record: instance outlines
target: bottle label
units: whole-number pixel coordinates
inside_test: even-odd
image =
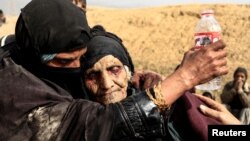
[[[219,40],[221,37],[219,32],[206,32],[202,33],[195,33],[195,47],[198,48],[204,47]]]

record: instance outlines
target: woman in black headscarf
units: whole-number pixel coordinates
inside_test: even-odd
[[[122,43],[122,40],[114,34],[107,32],[100,26],[95,26],[92,30],[92,35],[94,36],[88,44],[88,49],[83,59],[81,64],[83,65],[84,71],[84,75],[85,85],[87,89],[89,96],[92,100],[97,101],[103,104],[106,104],[118,102],[122,100],[133,93],[137,91],[131,84],[130,81],[131,77],[134,73],[134,66],[131,58],[127,50]]]
[[[82,60],[82,64],[84,69],[84,78],[85,86],[88,92],[89,97],[94,101],[96,101],[105,105],[112,103],[120,102],[128,96],[134,94],[143,92],[144,91],[135,88],[131,85],[130,80],[131,75],[133,75],[134,71],[134,66],[131,58],[127,50],[122,43],[122,40],[114,34],[106,31],[102,26],[96,26],[90,31],[93,35],[90,42],[87,45],[88,49],[84,56]],[[171,109],[166,112],[165,121],[165,127],[166,131],[165,136],[157,137],[153,137],[152,140],[170,140],[207,140],[207,124],[220,124],[215,118],[207,117],[201,114],[197,108],[201,104],[206,105],[191,93],[187,92],[182,96],[172,105]],[[148,89],[151,91],[157,96],[157,87]],[[239,123],[238,121],[235,122]]]
[[[84,12],[77,8],[68,0],[64,2],[56,1],[61,8],[57,8],[53,1],[40,1],[36,4],[32,3],[28,4],[21,12],[16,25],[16,30],[15,34],[18,47],[13,50],[12,57],[16,63],[20,64],[32,73],[39,77],[39,78],[48,80],[57,84],[72,94],[74,98],[85,98],[84,89],[81,87],[82,81],[80,77],[81,71],[79,64],[72,66],[72,64],[80,58],[81,54],[77,55],[78,51],[86,50],[86,43],[90,40],[89,27]],[[70,54],[76,54],[65,58],[63,53],[67,53]],[[54,62],[55,65],[49,65]],[[47,11],[40,12],[45,9]]]
[[[128,138],[133,139],[150,136],[160,136],[162,133],[162,122],[161,117],[156,105],[143,93],[129,98],[119,103],[106,106],[101,105],[97,103],[81,99],[73,99],[62,87],[75,94],[81,94],[79,89],[84,85],[82,83],[78,83],[80,79],[80,58],[84,53],[86,44],[89,40],[89,29],[86,18],[82,11],[74,5],[68,0],[32,0],[28,5],[23,8],[16,24],[16,36],[17,46],[12,46],[6,45],[0,48],[0,109],[1,113],[0,120],[0,140],[6,141],[11,140],[28,140],[51,141],[57,140],[78,141],[82,140],[89,141],[109,141],[114,133],[119,138]],[[140,121],[146,119],[154,124],[151,128]],[[140,136],[134,136],[135,133]],[[146,135],[144,131],[148,131]],[[149,111],[149,114],[144,114]]]

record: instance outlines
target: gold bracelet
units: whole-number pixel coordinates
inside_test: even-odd
[[[160,110],[161,112],[165,111],[165,110],[170,108],[170,105],[167,104],[165,100],[163,94],[162,96],[161,87],[161,82],[160,82],[152,88],[146,89],[146,93],[150,99],[155,103]]]

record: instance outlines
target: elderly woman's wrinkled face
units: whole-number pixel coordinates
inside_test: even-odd
[[[118,59],[111,55],[107,55],[102,58],[97,62],[95,63],[93,67],[87,70],[85,74],[85,82],[87,89],[89,89],[96,101],[102,103],[102,104],[106,104],[118,102],[125,98],[127,96],[127,92],[126,92],[128,85],[128,81],[129,77],[127,71],[121,61],[118,60]]]

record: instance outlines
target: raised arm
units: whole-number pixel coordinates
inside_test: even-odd
[[[208,47],[197,51],[191,50],[185,54],[185,56],[179,69],[162,81],[161,85],[149,93],[142,92],[131,96],[119,103],[103,106],[97,103],[84,100],[73,100],[67,92],[51,84],[47,85],[21,67],[15,64],[9,59],[1,59],[1,63],[0,84],[1,91],[0,100],[2,112],[0,128],[3,129],[0,133],[0,139],[5,140],[15,140],[20,139],[41,140],[45,141],[66,139],[64,140],[79,140],[83,139],[87,140],[105,140],[126,138],[127,139],[134,139],[156,137],[164,135],[164,130],[162,117],[159,109],[166,108],[173,103],[186,91],[198,84],[227,73],[226,60],[226,53],[224,49],[225,45],[220,41]],[[157,92],[160,96],[155,97]]]
[[[227,63],[226,58],[227,54],[225,50],[225,45],[223,41],[219,41],[207,47],[196,50],[193,48],[188,51],[184,56],[183,60],[179,68],[164,80],[162,81],[161,92],[162,93],[164,98],[167,105],[171,105],[173,103],[186,91],[201,83],[206,82],[218,76],[220,76],[228,73]]]

